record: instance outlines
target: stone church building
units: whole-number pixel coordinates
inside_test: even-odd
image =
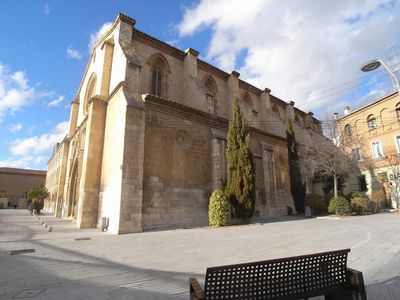
[[[266,216],[284,214],[288,205],[293,207],[288,170],[285,123],[288,118],[293,120],[297,140],[301,143],[310,135],[322,133],[321,125],[311,112],[306,113],[294,107],[294,101],[286,102],[273,96],[268,88],[260,89],[240,79],[240,74],[235,71],[227,73],[199,59],[197,50],[191,49],[182,51],[135,28],[135,20],[119,13],[112,26],[95,45],[78,90],[76,99],[72,101],[68,133],[62,142],[56,145],[49,161],[46,186],[51,193],[44,206],[60,217],[75,219],[79,228],[97,227],[102,216],[109,219],[109,231],[115,233],[139,232],[146,229],[194,225],[204,225],[208,223],[208,199],[214,189],[221,188],[226,177],[226,137],[233,99],[238,99],[242,110],[251,128],[251,149],[253,153],[256,172],[256,215]]]

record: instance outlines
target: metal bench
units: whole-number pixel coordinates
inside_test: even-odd
[[[306,299],[310,297],[325,295],[325,299],[366,299],[366,293],[362,273],[347,267],[347,257],[350,249],[335,251],[256,262],[208,268],[206,272],[204,292],[195,278],[189,278],[190,290],[190,299],[199,299],[211,300],[232,299],[243,300],[250,299],[254,300],[269,299]]]

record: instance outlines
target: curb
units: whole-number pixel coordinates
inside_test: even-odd
[[[48,224],[43,221],[45,220],[41,220],[40,216],[35,214],[32,214],[40,223],[42,225],[46,232],[53,232],[53,227],[48,225]]]

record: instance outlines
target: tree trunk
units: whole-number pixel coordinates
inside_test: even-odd
[[[334,182],[334,197],[338,197],[338,182],[336,174],[333,176]]]

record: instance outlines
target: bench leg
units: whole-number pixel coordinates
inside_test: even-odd
[[[350,299],[357,300],[365,300],[367,299],[364,282],[362,272],[348,268],[347,267],[347,272],[349,277],[350,285],[350,286],[352,290],[352,298]]]
[[[202,290],[200,285],[197,280],[198,279],[193,278],[189,278],[189,286],[190,286],[189,290],[190,296],[190,300],[203,300],[205,299],[203,290]]]
[[[325,300],[352,300],[351,293],[352,292],[348,291],[339,290],[331,294],[327,295],[324,296]]]

